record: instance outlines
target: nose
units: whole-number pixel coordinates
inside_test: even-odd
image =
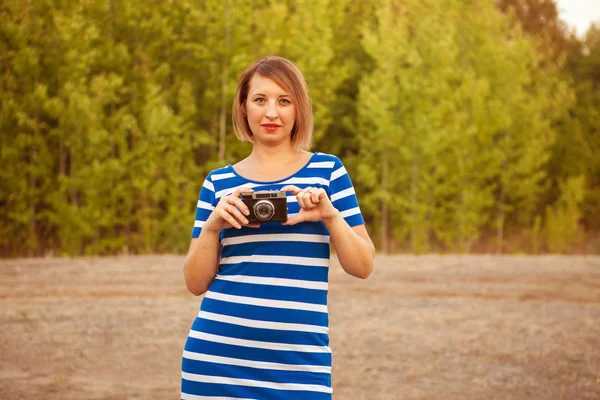
[[[266,110],[266,117],[271,120],[274,120],[278,118],[278,114],[277,112],[276,105],[273,103],[269,102],[269,103]]]

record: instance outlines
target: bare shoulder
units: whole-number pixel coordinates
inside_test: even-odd
[[[310,152],[308,151],[302,150],[302,154],[307,161],[315,154],[314,152]]]
[[[250,163],[249,162],[249,157],[247,157],[243,159],[234,164],[232,164],[232,167],[237,170],[242,170],[248,168]]]

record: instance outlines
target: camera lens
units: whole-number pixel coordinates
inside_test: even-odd
[[[257,202],[254,206],[254,211],[255,215],[259,220],[264,221],[268,220],[272,218],[274,214],[274,205],[270,201],[262,200]]]

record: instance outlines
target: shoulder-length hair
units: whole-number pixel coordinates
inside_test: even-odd
[[[249,82],[255,74],[272,80],[285,90],[290,92],[296,108],[295,122],[291,134],[292,145],[299,149],[308,150],[311,146],[313,127],[313,112],[307,84],[300,70],[290,61],[284,58],[275,56],[267,56],[259,59],[244,72],[239,78],[236,90],[236,94],[232,109],[232,121],[235,134],[241,141],[254,143],[253,134],[246,118],[245,105],[249,90]]]

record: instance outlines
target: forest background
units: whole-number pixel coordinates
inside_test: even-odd
[[[314,150],[339,155],[351,175],[368,228],[381,252],[600,253],[600,23],[593,25],[582,39],[575,36],[559,18],[553,0],[155,0],[136,2],[125,0],[0,0],[0,256],[101,255],[132,253],[185,253],[194,223],[196,200],[205,175],[212,169],[245,157],[252,149],[233,136],[230,115],[237,79],[243,70],[262,55],[279,55],[293,60],[304,74],[310,87],[315,117]]]

